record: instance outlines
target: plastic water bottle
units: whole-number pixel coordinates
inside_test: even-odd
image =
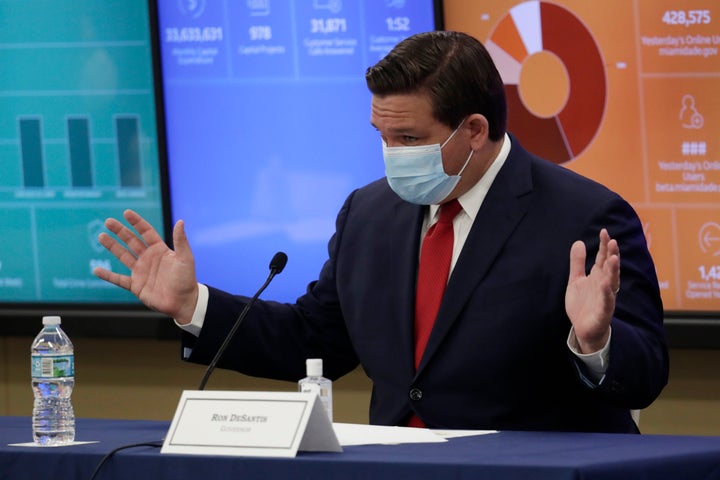
[[[57,316],[45,316],[42,321],[43,328],[32,343],[31,352],[31,363],[32,385],[35,398],[32,421],[34,442],[43,445],[65,445],[73,442],[75,437],[75,419],[70,397],[74,386],[74,351],[72,342],[60,326],[61,318]]]
[[[331,423],[333,420],[332,387],[332,381],[323,377],[323,362],[321,358],[306,359],[306,377],[299,381],[299,391],[317,393],[329,418]]]

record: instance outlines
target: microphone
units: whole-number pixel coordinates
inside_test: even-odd
[[[276,275],[282,272],[286,265],[288,258],[284,252],[277,252],[271,260],[269,266],[270,272],[264,284],[259,289],[246,305],[236,320],[235,323],[223,342],[212,361],[209,365],[204,374],[199,385],[198,390],[204,390],[206,384],[210,376],[230,342],[234,336],[241,323],[247,315],[249,310],[259,296],[265,289]]]

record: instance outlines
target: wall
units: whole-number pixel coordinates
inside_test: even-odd
[[[166,340],[105,339],[73,338],[76,350],[76,384],[73,400],[77,417],[171,420],[182,390],[196,389],[206,367],[182,362],[179,358],[179,343]],[[720,350],[695,350],[671,349],[671,380],[658,400],[641,414],[640,427],[645,434],[720,435]],[[0,337],[0,415],[31,415],[32,395],[29,376],[29,337]],[[366,423],[370,383],[361,370],[356,370],[334,384],[334,411],[336,422]],[[247,377],[233,372],[217,370],[210,379],[206,389],[249,390],[274,390],[295,391],[295,384]]]
[[[196,389],[207,367],[181,361],[179,342],[164,340],[74,338],[76,369],[76,385],[73,395],[73,403],[77,417],[145,419],[171,420],[182,391]],[[30,386],[30,337],[0,337],[0,415],[31,415],[33,398]],[[356,423],[368,423],[369,382],[362,371],[357,370],[334,384],[334,416],[337,421]],[[217,369],[205,388],[209,390],[267,390],[296,391],[297,385],[293,383],[254,378],[229,371]]]

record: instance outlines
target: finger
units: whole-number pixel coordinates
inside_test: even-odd
[[[126,248],[111,236],[108,234],[103,232],[98,237],[99,242],[116,258],[124,265],[131,270],[132,270],[136,262],[136,258],[134,254]]]
[[[605,260],[598,266],[603,268],[605,281],[608,289],[613,296],[617,295],[620,287],[619,267],[620,263],[619,252],[619,246],[617,240],[611,238],[606,229],[602,229],[600,234],[601,238],[601,249],[604,243],[604,252]]]
[[[614,249],[616,253],[611,253],[606,263],[606,268],[608,273],[609,283],[611,287],[613,295],[617,295],[620,288],[620,263],[619,250],[616,241],[612,240],[609,245],[609,251],[613,252]]]
[[[147,246],[142,239],[139,238],[135,232],[119,221],[113,218],[108,218],[105,223],[106,228],[118,237],[136,257],[141,255],[146,250]]]
[[[569,283],[575,279],[585,277],[585,272],[586,250],[585,244],[579,240],[572,244],[570,252],[570,266]]]
[[[127,290],[131,290],[131,278],[128,276],[119,274],[105,269],[100,267],[96,267],[93,271],[94,275],[103,280]]]
[[[184,220],[179,220],[175,225],[173,231],[173,246],[176,254],[181,258],[186,259],[192,255],[189,243],[184,227]]]
[[[124,224],[113,218],[107,218],[105,221],[105,227],[110,231],[116,235],[118,235],[121,230],[125,228],[126,228]]]
[[[610,240],[609,234],[605,228],[602,228],[599,234],[599,246],[595,261],[595,266],[601,267],[607,259],[608,253],[608,244]]]
[[[164,240],[152,226],[152,225],[136,212],[129,209],[124,212],[124,217],[133,227],[138,233],[144,241],[146,245],[152,245],[156,243],[164,243]]]
[[[609,243],[608,244],[608,256],[616,256],[619,258],[620,254],[618,241],[614,239],[610,239]]]

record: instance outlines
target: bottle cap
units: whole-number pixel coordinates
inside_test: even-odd
[[[323,360],[319,358],[313,358],[311,359],[306,359],[306,375],[310,377],[318,377],[322,376],[323,372]]]
[[[59,316],[44,316],[42,320],[42,324],[45,325],[57,325],[61,324],[61,317]]]

